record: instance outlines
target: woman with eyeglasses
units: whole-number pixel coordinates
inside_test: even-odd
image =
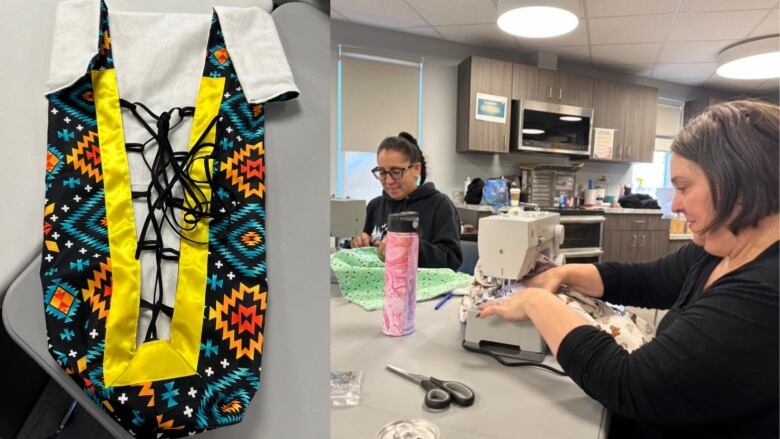
[[[447,196],[437,190],[432,182],[426,182],[426,166],[425,159],[414,137],[408,133],[402,132],[397,136],[389,137],[383,140],[377,150],[377,166],[370,171],[382,185],[383,193],[369,202],[363,233],[354,237],[351,242],[351,248],[375,246],[380,257],[384,256],[386,225],[388,214],[409,211],[418,212],[421,232],[418,263],[420,268],[449,268],[455,270],[461,265],[462,255],[459,242],[460,238],[460,222],[455,207]]]

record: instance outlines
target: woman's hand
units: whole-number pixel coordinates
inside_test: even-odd
[[[540,274],[523,280],[523,285],[527,287],[543,289],[555,293],[566,280],[566,266],[560,266],[558,267],[552,268]]]
[[[540,288],[525,288],[520,292],[515,294],[504,300],[483,303],[478,305],[479,312],[478,317],[483,318],[493,315],[496,315],[506,320],[525,320],[529,319],[527,308],[530,302],[534,300],[540,294],[549,295],[550,291]]]
[[[377,254],[381,260],[384,260],[385,255],[386,241],[387,240],[383,239],[377,245]]]
[[[371,240],[370,236],[366,233],[361,233],[355,236],[351,241],[351,248],[355,248],[366,247],[371,245]]]

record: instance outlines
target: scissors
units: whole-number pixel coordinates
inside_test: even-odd
[[[386,368],[395,373],[418,384],[426,390],[424,402],[425,406],[430,409],[439,410],[447,408],[452,403],[465,407],[471,406],[474,403],[475,395],[472,389],[464,384],[456,381],[443,381],[436,378],[413,373],[391,365],[386,365]]]

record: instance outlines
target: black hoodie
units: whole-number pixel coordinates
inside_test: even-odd
[[[383,235],[386,230],[386,223],[389,214],[407,211],[418,212],[421,231],[418,266],[422,268],[449,268],[455,270],[461,265],[462,257],[460,246],[460,222],[456,209],[448,197],[437,190],[432,182],[428,182],[419,186],[403,200],[393,200],[383,191],[382,195],[373,199],[368,203],[364,232],[372,236]]]

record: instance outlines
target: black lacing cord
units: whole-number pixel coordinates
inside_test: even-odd
[[[487,355],[491,357],[504,366],[511,367],[522,367],[526,366],[531,367],[538,367],[560,376],[568,376],[565,372],[545,364],[529,361],[524,361],[510,362],[505,360],[502,356],[490,351],[468,346],[464,340],[462,343],[463,348],[471,352]]]
[[[135,256],[138,260],[142,251],[155,251],[156,269],[153,303],[142,299],[140,307],[152,310],[152,314],[145,341],[157,339],[156,321],[160,312],[172,318],[173,308],[163,304],[162,260],[179,261],[179,251],[163,246],[162,229],[166,223],[184,240],[205,246],[207,242],[199,242],[185,236],[185,232],[194,230],[202,219],[212,220],[226,216],[229,222],[224,234],[230,229],[230,216],[238,207],[238,198],[229,186],[216,182],[213,178],[210,160],[217,158],[214,144],[203,140],[219,119],[217,115],[213,118],[192,147],[187,152],[174,152],[168,135],[187,117],[193,117],[194,107],[175,107],[158,115],[141,103],[132,103],[120,98],[120,106],[130,111],[151,136],[145,143],[126,143],[127,152],[140,153],[151,175],[151,181],[146,191],[132,191],[132,199],[146,198],[148,212],[138,237]],[[217,212],[212,212],[210,200],[206,196],[200,185],[207,185],[213,190],[220,189],[229,196],[227,202],[220,195],[214,198],[219,208]],[[205,180],[196,180],[190,174],[192,166],[200,160],[204,160]],[[153,160],[150,164],[144,153],[151,143],[156,143],[158,147]],[[139,108],[157,123],[155,127],[150,126],[139,112]],[[184,197],[174,197],[174,189],[177,184],[183,189]],[[211,154],[202,154],[203,149],[212,147]],[[179,118],[172,126],[171,120],[174,115]],[[154,238],[147,238],[151,228]],[[157,210],[162,213],[162,219],[156,215]]]

